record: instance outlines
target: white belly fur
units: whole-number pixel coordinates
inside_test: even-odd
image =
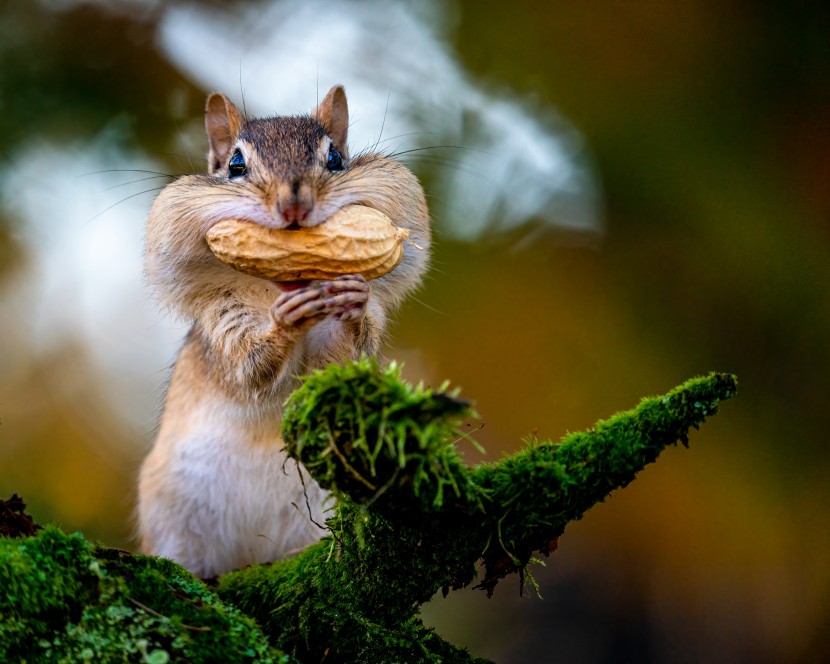
[[[250,564],[273,561],[287,556],[318,540],[324,532],[311,521],[323,524],[323,503],[327,495],[294,460],[287,460],[279,434],[279,420],[276,415],[252,420],[250,409],[228,401],[218,403],[214,394],[209,408],[197,403],[173,423],[163,418],[156,444],[144,463],[140,477],[139,521],[144,552],[169,558],[183,565],[198,577],[207,578]],[[299,472],[303,473],[306,490],[300,480]]]

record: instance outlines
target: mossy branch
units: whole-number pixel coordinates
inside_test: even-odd
[[[188,572],[171,561],[95,546],[78,533],[67,534],[50,525],[33,536],[21,539],[0,538],[0,662],[141,662],[152,664],[180,661],[208,663],[220,661],[289,664],[298,660],[273,648],[253,620],[222,600]]]
[[[219,593],[257,618],[278,646],[311,661],[322,653],[321,644],[348,644],[348,652],[358,652],[369,643],[350,635],[363,633],[365,620],[384,631],[412,620],[418,607],[438,590],[464,587],[474,580],[477,560],[485,561],[486,571],[480,586],[491,592],[498,580],[512,571],[524,572],[534,550],[548,554],[566,525],[617,488],[627,484],[669,444],[686,440],[687,432],[716,411],[718,403],[734,395],[735,377],[714,374],[688,382],[665,396],[644,400],[638,407],[600,423],[590,432],[570,435],[561,444],[532,442],[526,449],[499,462],[470,469],[463,465],[452,442],[462,437],[459,424],[471,409],[455,395],[406,385],[394,366],[382,371],[369,360],[342,367],[330,367],[311,376],[289,401],[282,431],[290,454],[302,460],[316,480],[336,493],[339,502],[329,524],[333,534],[291,562],[227,575],[220,583]],[[336,614],[334,623],[319,618]]]
[[[321,486],[334,492],[337,497],[362,505],[372,504],[384,495],[383,502],[412,506],[427,512],[441,510],[446,501],[466,503],[477,501],[477,493],[454,445],[461,421],[473,413],[469,403],[455,394],[412,386],[401,380],[399,369],[394,363],[382,370],[373,360],[364,359],[344,366],[333,365],[309,377],[287,402],[283,417],[283,436],[288,454],[302,462]]]
[[[643,400],[635,409],[615,415],[587,432],[569,435],[559,443],[530,441],[524,449],[495,463],[469,468],[463,464],[453,443],[464,438],[461,424],[473,411],[457,394],[414,387],[402,381],[396,366],[383,369],[366,359],[343,366],[331,366],[309,377],[287,403],[282,432],[290,455],[303,462],[315,479],[335,495],[326,538],[291,559],[229,573],[218,581],[216,595],[171,562],[95,549],[80,538],[49,529],[12,546],[0,539],[0,614],[10,613],[14,619],[0,622],[0,655],[33,654],[31,636],[75,654],[92,652],[78,634],[100,630],[116,652],[138,652],[128,637],[116,639],[112,633],[144,634],[141,643],[159,652],[184,653],[193,661],[201,661],[202,646],[219,633],[233,632],[233,651],[260,661],[343,662],[469,662],[478,660],[442,640],[418,620],[418,608],[440,589],[461,588],[475,581],[477,562],[484,561],[485,571],[479,586],[491,593],[499,580],[513,571],[523,575],[534,552],[549,553],[566,526],[615,489],[626,485],[669,444],[687,441],[688,430],[716,412],[719,403],[735,394],[736,382],[733,376],[718,374],[691,380],[664,396]],[[44,579],[59,578],[55,591],[25,578],[33,570],[46,570]],[[23,579],[1,585],[17,575]]]
[[[714,374],[690,380],[661,397],[644,399],[635,409],[617,414],[588,431],[568,435],[559,443],[530,441],[526,449],[495,464],[480,466],[472,472],[473,481],[488,497],[486,509],[491,542],[498,541],[500,546],[489,546],[483,557],[486,568],[485,578],[479,586],[491,593],[498,579],[513,571],[524,572],[533,552],[550,553],[568,522],[579,519],[592,506],[602,501],[614,490],[629,485],[639,470],[655,460],[665,447],[680,442],[687,446],[689,428],[698,428],[707,416],[715,414],[719,403],[732,397],[738,387],[734,375]]]

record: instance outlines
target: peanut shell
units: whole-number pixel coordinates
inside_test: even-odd
[[[206,237],[210,249],[221,261],[242,272],[274,281],[290,281],[332,278],[347,274],[361,274],[367,279],[377,278],[391,271],[400,261],[403,255],[403,239],[408,236],[408,230],[395,227],[387,216],[372,208],[353,204],[339,210],[323,223],[315,227],[290,230],[269,228],[241,219],[226,219],[216,224],[207,232]]]

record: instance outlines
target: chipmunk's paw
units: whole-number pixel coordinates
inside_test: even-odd
[[[367,280],[360,274],[345,275],[324,283],[324,289],[327,295],[327,302],[331,316],[337,320],[344,321],[360,321],[365,315],[370,293],[370,287]]]
[[[271,313],[276,320],[287,326],[304,328],[328,316],[341,321],[358,321],[365,316],[370,290],[367,280],[360,275],[345,275],[329,281],[318,280],[310,282],[307,286],[286,290],[279,295],[271,309]]]

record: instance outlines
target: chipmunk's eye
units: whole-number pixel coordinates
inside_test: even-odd
[[[243,157],[239,149],[237,148],[230,159],[228,169],[228,173],[231,178],[245,175],[247,172],[247,168]]]
[[[334,172],[342,171],[344,167],[341,154],[332,146],[330,146],[328,154],[326,167],[329,171]]]

